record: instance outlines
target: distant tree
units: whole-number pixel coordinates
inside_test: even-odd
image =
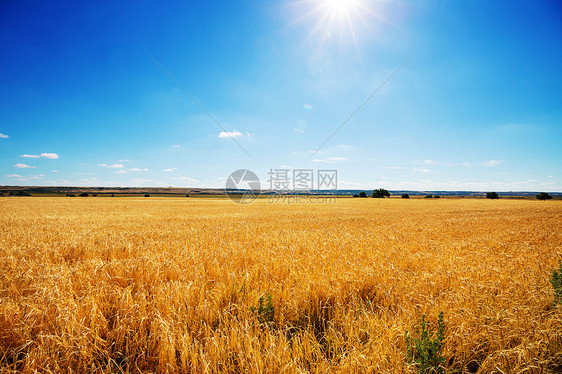
[[[495,192],[487,192],[486,194],[486,198],[489,199],[498,199],[500,198],[498,194]]]
[[[112,192],[111,197],[115,197],[115,196]]]
[[[151,196],[147,193],[143,196],[145,197],[149,197]]]
[[[93,197],[97,197],[97,194],[92,194]]]
[[[351,197],[358,198],[359,198],[359,194],[355,194]]]
[[[66,196],[69,197],[75,197],[75,194],[70,193],[66,193]]]
[[[409,194],[405,193],[406,194],[402,194],[401,197],[404,199],[409,199],[410,198]]]
[[[79,197],[87,197],[90,195],[86,192],[83,192],[79,194]]]
[[[438,195],[434,195],[433,198],[440,198],[440,196]]]
[[[375,189],[372,194],[372,197],[375,198],[381,198],[390,197],[390,193],[385,189],[381,189]]]
[[[186,194],[185,197],[189,197],[189,194]]]
[[[366,198],[368,197],[366,193],[362,191],[362,192],[359,193],[359,197],[362,198]]]
[[[547,200],[552,199],[552,196],[545,192],[542,192],[535,196],[539,200]]]
[[[433,195],[429,194],[431,195],[426,195],[425,198],[433,198]]]
[[[9,195],[12,196],[32,196],[29,192],[25,191],[17,190],[19,191],[11,191]]]

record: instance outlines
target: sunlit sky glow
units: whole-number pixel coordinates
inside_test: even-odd
[[[0,185],[138,186],[223,187],[230,172],[244,167],[255,171],[266,185],[270,168],[337,169],[340,189],[369,189],[539,191],[562,191],[562,93],[562,7],[558,1],[385,1],[367,0],[227,1],[170,3],[154,2],[3,2],[0,6],[0,39],[3,57],[0,62]],[[411,55],[411,60],[317,152],[318,147]],[[169,72],[169,77],[153,58]]]

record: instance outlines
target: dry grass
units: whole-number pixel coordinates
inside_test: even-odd
[[[405,333],[424,313],[433,323],[441,310],[445,311],[447,372],[536,372],[556,371],[562,349],[562,307],[553,305],[553,291],[548,279],[562,253],[562,203],[558,201],[416,200],[339,199],[336,204],[270,205],[263,199],[245,207],[217,199],[95,198],[0,198],[0,372],[103,373],[178,372],[207,373],[336,373],[341,372],[414,373],[416,369],[405,361]],[[275,311],[271,322],[257,313],[258,299],[270,293]]]

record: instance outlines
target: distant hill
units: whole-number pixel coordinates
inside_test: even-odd
[[[209,188],[184,188],[162,187],[75,187],[49,186],[0,186],[0,194],[8,195],[12,192],[27,193],[34,195],[60,195],[73,194],[77,195],[84,192],[90,194],[124,196],[132,196],[148,194],[159,196],[184,196],[188,194],[191,196],[214,195],[226,195],[225,189]],[[423,191],[399,190],[390,190],[391,195],[395,196],[399,196],[406,193],[412,196],[417,196],[434,195],[455,197],[474,197],[476,198],[485,197],[486,191],[437,191],[433,190]],[[309,195],[311,194],[320,195],[352,196],[363,191],[370,195],[373,190],[340,189],[342,190],[284,191],[263,190],[262,194],[266,195],[275,194]],[[502,197],[533,197],[542,191],[517,191],[515,192],[497,192]],[[562,192],[548,192],[552,197],[562,197]],[[244,193],[246,190],[229,190],[228,193]]]

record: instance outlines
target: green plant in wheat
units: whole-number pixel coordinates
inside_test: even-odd
[[[552,271],[552,273],[550,281],[554,289],[554,302],[555,304],[562,303],[562,260],[559,260],[559,268]]]
[[[264,295],[266,296],[262,296],[258,299],[258,303],[257,307],[252,307],[251,310],[256,314],[258,319],[260,323],[272,323],[274,316],[274,308],[272,300],[272,295],[268,292]]]
[[[431,331],[430,326],[423,315],[419,323],[419,327],[414,328],[414,335],[411,335],[407,329],[405,333],[406,337],[406,344],[407,356],[410,361],[415,363],[419,373],[438,373],[442,371],[442,364],[446,361],[441,353],[444,343],[444,333],[445,325],[443,320],[444,314],[442,310],[438,316],[437,331]]]

